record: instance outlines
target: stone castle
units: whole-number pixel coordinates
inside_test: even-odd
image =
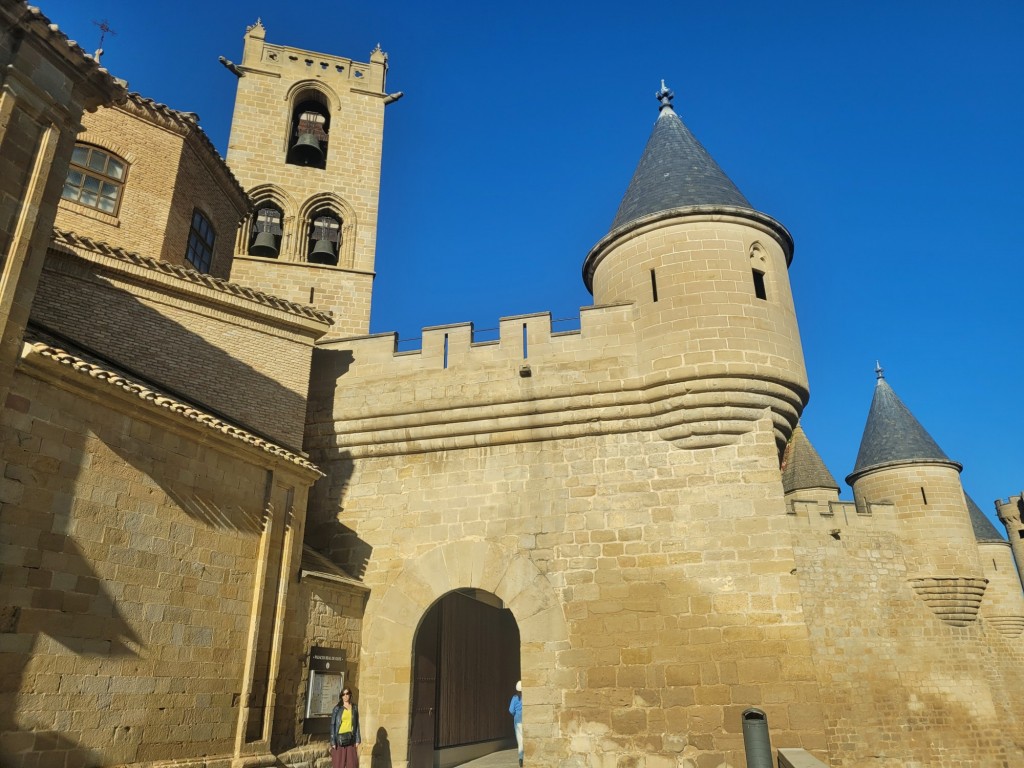
[[[364,62],[269,43],[259,21],[245,32],[238,82],[227,160],[221,158],[191,115],[129,91],[39,12],[16,0],[0,0],[0,386],[3,468],[0,480],[0,765],[11,768],[328,766],[327,719],[342,684],[354,689],[361,713],[362,757],[372,768],[445,768],[510,745],[509,697],[522,679],[527,764],[596,768],[716,768],[745,766],[744,712],[764,712],[779,766],[1024,766],[1024,620],[1022,496],[998,504],[1009,542],[962,491],[959,470],[879,374],[847,500],[797,422],[809,395],[789,275],[794,240],[782,224],[753,207],[681,121],[663,84],[654,127],[608,233],[583,258],[583,278],[594,297],[575,332],[554,333],[547,313],[501,318],[498,340],[476,341],[471,324],[425,328],[420,350],[398,352],[395,334],[369,335],[384,110],[402,95],[386,91],[387,57],[378,47]]]

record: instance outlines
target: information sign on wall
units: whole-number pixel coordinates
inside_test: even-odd
[[[312,646],[309,659],[309,677],[307,685],[306,719],[329,718],[336,704],[344,687],[345,651],[341,649]]]

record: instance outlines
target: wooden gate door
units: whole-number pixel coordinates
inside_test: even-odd
[[[436,736],[436,712],[438,689],[437,681],[438,641],[440,626],[438,605],[434,605],[427,613],[416,634],[414,653],[412,709],[409,749],[409,768],[433,768]]]

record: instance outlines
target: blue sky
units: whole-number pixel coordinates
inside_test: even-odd
[[[964,463],[963,486],[991,517],[992,500],[1024,488],[1024,231],[1024,53],[1024,2],[1001,2],[646,2],[482,2],[294,3],[41,0],[42,11],[89,51],[99,42],[95,20],[107,19],[117,34],[107,39],[103,63],[134,90],[174,108],[196,112],[218,149],[225,152],[236,82],[216,58],[238,59],[245,27],[261,16],[272,42],[364,60],[378,41],[391,57],[388,90],[406,92],[387,112],[373,331],[398,331],[408,349],[423,326],[472,320],[479,331],[496,327],[498,317],[547,310],[557,319],[575,318],[590,301],[579,274],[588,249],[607,231],[656,117],[655,91],[663,77],[676,94],[676,110],[754,206],[780,220],[794,235],[797,251],[790,271],[813,394],[802,423],[840,484],[853,467],[874,385],[874,360],[881,360],[891,385],[951,458]]]

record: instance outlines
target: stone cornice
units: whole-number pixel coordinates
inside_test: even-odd
[[[778,241],[784,252],[787,266],[791,263],[794,245],[792,236],[786,228],[772,217],[750,209],[717,205],[696,205],[661,211],[630,221],[605,235],[591,250],[585,259],[583,267],[583,280],[588,290],[592,292],[593,277],[600,263],[610,250],[616,246],[622,238],[646,230],[652,230],[678,223],[708,222],[724,222],[739,223],[754,227],[768,234]]]
[[[419,409],[373,413],[356,404],[351,415],[344,414],[325,421],[314,409],[307,424],[306,447],[325,462],[332,452],[344,451],[353,458],[439,451],[625,433],[652,432],[682,448],[710,448],[734,442],[770,410],[776,432],[787,440],[802,408],[802,393],[793,391],[788,383],[723,371],[715,375],[685,378],[646,386],[638,379],[633,387],[618,381],[582,387],[577,385],[528,398],[455,402],[431,408],[419,400]],[[339,411],[349,401],[344,390],[336,394]]]
[[[68,231],[54,229],[53,244],[76,255],[87,257],[91,255],[108,258],[136,268],[142,274],[148,273],[155,278],[200,286],[244,302],[250,302],[300,318],[309,331],[315,331],[315,325],[329,326],[334,323],[330,316],[312,307],[291,302],[266,293],[157,259],[139,254]],[[326,331],[325,327],[320,330],[319,336]]]
[[[845,479],[848,485],[853,486],[856,481],[870,474],[891,469],[909,466],[932,466],[952,468],[958,473],[962,472],[963,467],[961,463],[948,459],[929,458],[927,459],[899,459],[880,463],[865,467],[848,475]]]
[[[32,339],[31,332],[23,346],[21,358],[23,365],[28,365],[48,379],[71,379],[81,386],[109,395],[113,389],[123,397],[140,405],[150,413],[214,433],[226,440],[246,445],[250,448],[273,457],[275,461],[290,464],[292,468],[311,482],[324,475],[312,462],[276,444],[196,407],[129,378],[113,370],[87,360],[43,341]]]

